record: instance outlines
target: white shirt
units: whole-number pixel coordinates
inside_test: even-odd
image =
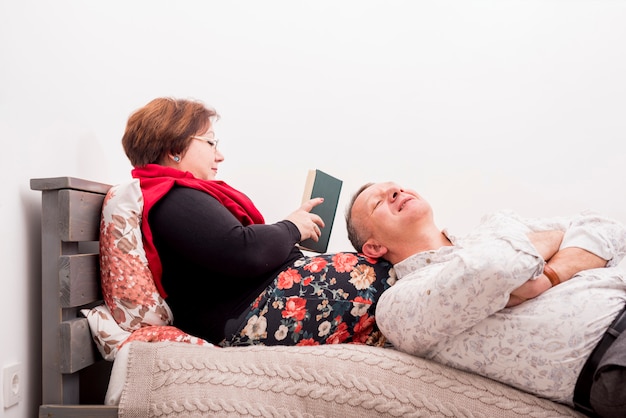
[[[390,342],[399,350],[482,375],[549,399],[572,405],[575,383],[584,363],[616,315],[626,303],[626,283],[623,270],[617,266],[626,252],[626,229],[620,224],[587,211],[575,217],[540,220],[523,219],[511,212],[498,212],[485,217],[477,228],[465,237],[458,239],[446,233],[454,245],[413,255],[394,266],[399,281],[381,295],[376,312],[377,323]],[[526,281],[543,273],[544,261],[527,237],[527,232],[555,229],[566,231],[560,248],[581,247],[607,260],[607,268],[587,270],[532,299],[512,308],[505,308],[510,293]]]

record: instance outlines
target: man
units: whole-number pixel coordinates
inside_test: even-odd
[[[569,219],[525,220],[510,212],[495,213],[485,217],[477,228],[464,237],[456,237],[436,226],[432,208],[419,194],[393,183],[367,184],[354,195],[346,216],[349,237],[356,250],[369,257],[386,259],[394,264],[398,282],[380,296],[375,318],[382,332],[398,350],[424,357],[458,368],[474,372],[556,401],[573,405],[577,379],[587,359],[626,302],[626,281],[617,266],[626,252],[626,229],[619,223],[588,212]]]

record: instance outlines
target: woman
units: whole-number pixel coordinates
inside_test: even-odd
[[[166,98],[157,98],[130,115],[122,142],[125,151],[133,167],[132,176],[139,179],[144,199],[142,230],[147,258],[157,287],[174,313],[174,325],[188,333],[222,345],[259,344],[312,344],[338,342],[365,342],[375,330],[373,315],[375,300],[387,284],[388,263],[371,263],[359,255],[342,253],[306,258],[294,244],[309,238],[317,240],[324,224],[319,216],[310,213],[311,208],[323,202],[319,197],[309,200],[282,221],[269,225],[247,196],[216,178],[219,164],[224,160],[213,128],[219,114],[197,101]]]

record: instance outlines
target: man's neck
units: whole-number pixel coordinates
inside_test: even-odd
[[[393,264],[395,264],[415,254],[423,252],[437,250],[445,246],[449,246],[453,245],[444,233],[436,229],[422,233],[417,237],[406,243],[398,245],[398,250],[394,252],[390,252],[384,257]]]

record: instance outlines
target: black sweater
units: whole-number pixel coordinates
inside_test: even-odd
[[[163,266],[162,283],[167,295],[166,300],[174,315],[174,325],[186,332],[218,344],[224,337],[224,325],[228,319],[239,317],[256,297],[271,283],[277,273],[303,255],[295,245],[300,239],[300,234],[294,223],[285,220],[272,224],[243,226],[220,202],[205,192],[183,187],[173,187],[151,210],[148,220],[153,234],[154,243]]]

